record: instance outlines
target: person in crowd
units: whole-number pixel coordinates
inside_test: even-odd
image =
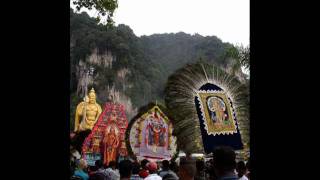
[[[147,164],[147,168],[149,171],[149,175],[145,178],[143,179],[146,180],[162,180],[162,179],[157,173],[158,167],[156,162],[150,162]]]
[[[140,167],[140,164],[138,162],[134,162],[132,165],[132,174],[130,180],[142,180],[144,179],[139,176]]]
[[[247,171],[246,176],[249,180],[250,178],[250,170],[251,172],[250,165],[250,159],[249,159],[246,164]]]
[[[182,157],[181,159],[180,157],[179,174],[179,179],[184,180],[194,180],[194,179],[196,172],[196,168],[195,161],[189,157]]]
[[[236,169],[238,174],[239,180],[248,180],[248,179],[245,174],[246,174],[247,170],[245,163],[243,161],[239,161],[237,164],[237,165]]]
[[[163,160],[162,163],[162,169],[159,173],[159,177],[160,175],[163,179],[165,175],[170,174],[172,175],[168,175],[167,178],[173,178],[178,179],[178,177],[175,172],[174,173],[171,169],[170,171],[170,164],[168,160]]]
[[[72,161],[79,160],[80,160],[81,156],[79,152],[80,151],[78,151],[72,146],[70,146],[70,150],[71,158],[74,160]]]
[[[216,148],[215,148],[213,152],[213,167],[218,180],[237,180],[238,178],[235,172],[236,164],[236,155],[234,151],[231,147],[225,146],[221,146]]]
[[[179,178],[178,177],[173,175],[174,174],[169,173],[167,174],[163,177],[162,176],[162,180],[179,180]]]
[[[89,174],[89,180],[108,180],[105,174],[97,171],[93,172],[90,176]]]
[[[95,166],[88,166],[87,168],[87,172],[89,176],[89,177],[93,175],[96,171],[97,170]]]
[[[120,179],[121,180],[130,180],[130,179],[132,172],[132,167],[133,169],[132,162],[129,160],[122,160],[119,165]]]
[[[120,175],[117,169],[116,170],[117,163],[116,165],[116,161],[113,161],[109,162],[109,167],[104,171],[106,176],[107,176],[107,179],[110,180],[118,180],[120,179]]]
[[[72,177],[73,176],[76,169],[76,165],[75,161],[70,161],[70,177]]]
[[[96,161],[95,162],[95,166],[97,170],[96,171],[97,173],[101,173],[104,174],[105,169],[104,169],[102,160],[98,160]]]
[[[139,173],[139,176],[142,178],[146,178],[149,174],[147,167],[146,168],[147,163],[148,163],[150,162],[146,159],[143,159],[141,162],[141,168],[142,168]]]
[[[175,161],[171,161],[169,166],[170,170],[172,170],[177,176],[179,169],[179,168],[176,162]]]
[[[213,167],[213,159],[210,159],[208,162],[207,172],[210,180],[216,180],[217,178],[217,176]]]
[[[104,170],[102,161],[101,160],[97,160],[96,162],[95,160],[95,171],[89,176],[89,180],[107,180],[107,175],[105,174],[105,170]]]
[[[204,161],[199,159],[199,160],[196,161],[196,169],[197,169],[196,171],[195,180],[206,180],[205,171],[205,165]]]
[[[78,167],[78,169],[74,172],[74,176],[76,176],[82,178],[84,180],[88,180],[89,178],[89,176],[86,171],[87,165],[86,161],[84,159],[80,159]]]

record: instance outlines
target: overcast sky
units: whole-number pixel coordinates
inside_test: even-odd
[[[118,0],[119,7],[115,10],[114,17],[115,24],[128,24],[137,36],[145,35],[149,35],[157,33],[174,33],[182,31],[189,34],[193,34],[197,33],[204,36],[210,36],[214,35],[221,39],[222,41],[240,45],[240,44],[247,45],[249,44],[249,19],[249,0]],[[90,11],[86,10],[90,16],[95,16],[97,11]]]

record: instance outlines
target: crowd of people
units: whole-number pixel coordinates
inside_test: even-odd
[[[190,156],[183,157],[179,158],[179,162],[164,160],[161,162],[155,162],[144,159],[139,163],[138,161],[124,160],[119,163],[112,161],[106,168],[103,164],[101,160],[96,161],[94,166],[88,167],[85,160],[81,159],[78,161],[74,161],[71,167],[71,179],[76,180],[179,180],[246,180],[250,179],[250,162],[245,163],[244,161],[236,162],[236,155],[232,148],[228,147],[217,147],[213,153],[213,158],[206,162],[204,160],[194,159]]]

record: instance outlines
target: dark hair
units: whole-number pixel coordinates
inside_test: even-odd
[[[105,180],[106,176],[102,173],[98,172],[99,173],[95,173],[89,177],[89,180]]]
[[[249,159],[246,164],[246,168],[250,171],[250,159]]]
[[[244,162],[245,161],[239,161],[237,164],[237,169],[242,170],[246,170],[246,166]]]
[[[149,160],[145,159],[144,158],[141,162],[141,167],[144,168],[145,168],[147,163],[149,163]]]
[[[198,160],[197,159],[196,164],[197,171],[203,171],[205,168],[205,164],[203,160]]]
[[[120,162],[119,167],[119,172],[121,177],[124,178],[122,177],[129,178],[131,176],[132,166],[132,162],[129,160],[124,160]]]
[[[176,162],[175,161],[171,161],[169,166],[170,170],[174,171],[176,174],[178,172],[178,168],[179,168]]]
[[[225,146],[219,146],[221,147],[217,147],[213,152],[213,166],[218,170],[222,172],[225,172],[234,170],[236,167],[236,163],[235,158],[236,160],[236,155],[234,151],[231,147]]]
[[[241,177],[244,175],[247,169],[245,163],[243,161],[239,161],[237,164],[237,165],[236,169],[237,167],[238,176]]]
[[[103,167],[103,162],[100,160],[96,160],[95,163],[96,168],[98,168],[98,169]]]
[[[187,159],[186,157],[182,157],[180,160],[180,168],[185,170],[188,176],[190,177],[194,177],[196,173],[196,168],[195,161],[191,159]]]
[[[163,160],[162,163],[163,169],[167,169],[165,170],[169,169],[169,167],[170,165],[168,160]]]
[[[133,165],[132,170],[132,174],[139,174],[140,168],[140,164],[136,162],[131,165]]]
[[[117,165],[116,161],[110,161],[109,163],[109,167],[116,167]]]
[[[98,169],[98,167],[94,166],[88,166],[89,171],[92,172],[99,170]]]

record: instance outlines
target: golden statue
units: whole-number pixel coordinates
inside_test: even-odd
[[[88,96],[86,96],[84,101],[78,104],[77,109],[76,107],[75,124],[75,128],[74,130],[75,132],[87,130],[90,129],[91,131],[93,127],[102,111],[101,107],[100,105],[96,103],[96,95],[94,90],[93,87],[90,91]]]
[[[117,153],[117,149],[119,145],[119,137],[117,135],[113,126],[111,126],[109,133],[105,132],[105,135],[103,140],[104,146],[104,164],[108,165],[109,163],[109,162],[117,160],[116,159]]]

